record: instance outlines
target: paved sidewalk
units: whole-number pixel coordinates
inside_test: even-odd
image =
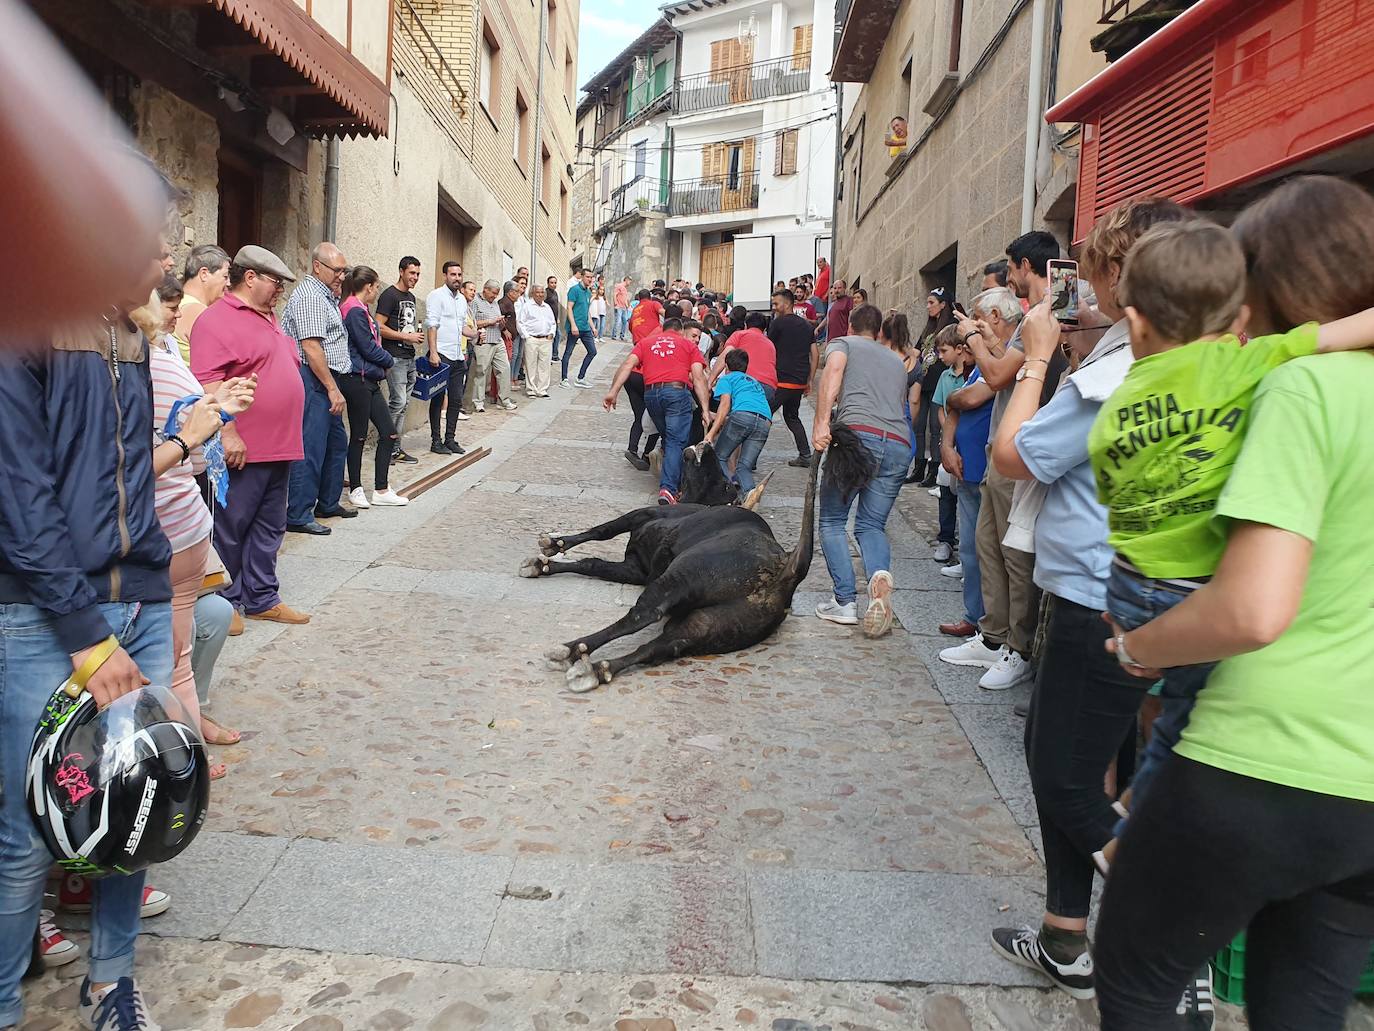
[[[570,576],[531,580],[515,575],[542,532],[581,529],[652,501],[658,483],[623,460],[629,405],[606,416],[599,399],[625,349],[614,344],[592,366],[595,389],[567,391],[460,423],[460,440],[494,452],[402,509],[365,511],[324,538],[289,537],[280,565],[284,599],[314,615],[305,628],[253,623],[225,648],[209,711],[246,734],[242,745],[218,750],[231,772],[216,788],[208,828],[188,854],[151,876],[174,896],[171,912],[148,922],[139,968],[164,1028],[340,1031],[367,1028],[730,1028],[1078,1029],[1095,1026],[1091,1006],[1078,1005],[993,955],[986,936],[994,924],[1036,921],[1043,903],[1037,832],[1013,705],[1026,692],[981,693],[975,672],[939,666],[934,624],[956,613],[958,583],[937,575],[926,538],[935,502],[917,487],[905,490],[892,520],[899,629],[877,643],[810,614],[830,588],[819,547],[790,617],[772,640],[741,654],[696,658],[624,674],[611,686],[574,696],[540,658],[545,648],[620,617],[639,589]],[[774,432],[759,466],[778,469],[761,508],[785,548],[796,542],[806,471],[789,468],[790,434]],[[27,988],[33,1030],[69,1027],[77,963]],[[437,465],[419,432],[405,442],[425,462],[395,471],[398,486]],[[618,559],[624,539],[579,550]],[[608,646],[613,654],[643,641],[643,634]]]

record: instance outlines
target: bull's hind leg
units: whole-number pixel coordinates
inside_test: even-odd
[[[567,672],[568,689],[581,694],[610,681],[623,671],[632,667],[653,665],[688,655],[714,654],[750,647],[764,640],[781,621],[758,609],[757,602],[749,599],[734,599],[697,609],[670,620],[660,635],[627,654],[607,659],[593,660],[583,654]]]
[[[639,558],[628,552],[626,558],[619,562],[595,558],[587,558],[564,562],[555,562],[544,556],[538,556],[525,560],[519,570],[519,575],[526,577],[536,577],[553,575],[559,573],[574,573],[617,583],[645,585],[647,577]]]
[[[546,556],[561,554],[572,548],[589,541],[600,541],[609,540],[634,530],[645,523],[659,517],[660,508],[642,508],[634,510],[607,522],[591,528],[581,533],[558,535],[547,534],[540,537],[538,543],[542,554]]]
[[[600,630],[558,646],[546,653],[546,658],[556,664],[561,665],[575,661],[581,656],[589,655],[610,641],[633,634],[665,618],[668,613],[688,600],[690,587],[684,580],[669,576],[651,582],[624,616]]]

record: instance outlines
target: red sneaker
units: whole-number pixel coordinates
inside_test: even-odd
[[[69,873],[62,878],[58,892],[58,907],[69,912],[89,912],[92,907],[92,887],[90,881],[84,877]],[[164,913],[170,907],[170,898],[168,894],[151,886],[145,886],[140,914],[144,919]]]
[[[674,505],[678,503],[678,497],[671,491],[665,488],[660,490],[658,497],[658,505],[663,506]]]
[[[38,932],[38,949],[44,969],[50,969],[64,965],[77,959],[81,951],[78,944],[68,939],[53,922],[54,914],[51,910],[41,910]]]

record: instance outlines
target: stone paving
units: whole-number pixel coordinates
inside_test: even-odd
[[[582,529],[652,500],[657,481],[621,458],[629,411],[605,415],[598,400],[624,348],[610,346],[594,367],[595,390],[564,392],[461,424],[461,439],[494,452],[400,510],[368,510],[324,538],[289,537],[281,562],[284,599],[314,614],[305,628],[254,623],[224,650],[211,711],[245,733],[241,746],[219,750],[231,773],[215,790],[209,826],[192,850],[151,877],[174,896],[171,912],[147,922],[139,973],[165,1029],[615,1028],[619,1031],[751,1027],[804,1031],[811,1028],[1068,1029],[1096,1027],[1093,1009],[1040,986],[1033,974],[997,960],[986,943],[993,924],[1037,919],[1042,903],[1038,836],[1013,705],[1025,692],[981,693],[975,672],[939,665],[934,624],[958,611],[957,582],[938,576],[927,545],[935,504],[921,489],[905,490],[892,520],[899,630],[877,643],[810,615],[830,586],[819,551],[780,632],[756,649],[625,673],[611,686],[574,696],[541,658],[544,648],[615,620],[639,590],[571,576],[529,580],[514,575],[543,531]],[[786,467],[791,437],[774,432],[760,468],[778,468],[761,508],[785,548],[797,537],[806,471]],[[32,1031],[69,1028],[80,962],[27,986]],[[425,463],[397,471],[401,483],[437,465],[417,432],[407,444]],[[618,559],[624,539],[581,550]],[[611,653],[637,645],[649,632],[608,646]],[[1229,1009],[1219,1027],[1245,1026]],[[1361,1010],[1349,1026],[1374,1027]]]

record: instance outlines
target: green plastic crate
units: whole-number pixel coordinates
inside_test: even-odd
[[[1245,977],[1245,950],[1246,934],[1242,931],[1232,942],[1217,953],[1212,964],[1214,973],[1213,991],[1216,998],[1233,1005],[1244,1005],[1245,999],[1244,981]],[[1360,979],[1356,992],[1360,996],[1374,995],[1374,952],[1371,956]]]

